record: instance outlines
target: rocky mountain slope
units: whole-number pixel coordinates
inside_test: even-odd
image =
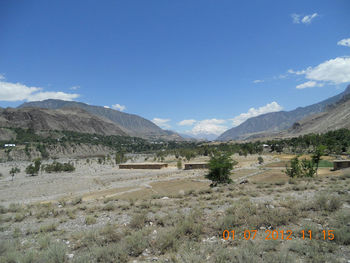
[[[105,135],[127,135],[118,125],[109,120],[91,114],[81,109],[74,108],[74,109],[67,108],[54,110],[37,108],[22,108],[18,109],[9,108],[5,109],[0,109],[0,127],[24,128],[26,129],[30,128],[37,132],[38,131],[53,130],[61,130],[74,131],[84,133],[93,133]]]
[[[294,124],[292,128],[288,130],[285,134],[290,135],[301,135],[311,133],[324,133],[333,130],[344,128],[350,129],[350,95],[347,95],[337,103],[328,107],[323,113],[316,114],[309,116]]]
[[[278,132],[289,128],[296,122],[308,116],[319,113],[323,112],[329,106],[337,102],[342,99],[345,95],[350,94],[350,84],[345,91],[337,95],[325,100],[315,104],[308,106],[304,107],[300,107],[294,110],[290,111],[286,111],[274,112],[265,114],[255,117],[251,118],[247,120],[243,123],[236,127],[229,129],[219,136],[217,140],[225,141],[230,140],[243,140],[254,135],[254,134]]]
[[[56,109],[73,108],[77,108],[82,109],[92,114],[109,120],[116,124],[128,135],[150,139],[155,138],[169,140],[182,140],[183,138],[176,133],[163,130],[152,122],[137,115],[122,112],[108,108],[97,106],[89,105],[84,103],[72,101],[67,101],[52,99],[48,99],[48,100],[24,103],[18,107],[21,108],[27,108],[31,107],[37,108]]]

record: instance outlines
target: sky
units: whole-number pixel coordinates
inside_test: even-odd
[[[0,107],[15,107],[25,102],[51,98],[81,101],[89,104],[109,107],[124,112],[136,114],[152,121],[161,127],[196,136],[209,136],[218,135],[252,117],[272,111],[289,110],[315,103],[342,92],[350,82],[350,0],[287,1],[257,0],[253,1],[211,0],[193,0],[63,1],[36,1],[2,0],[0,4]]]

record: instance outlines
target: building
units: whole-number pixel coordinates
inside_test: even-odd
[[[4,144],[4,147],[15,147],[17,145],[13,144]]]
[[[185,164],[185,170],[200,169],[206,169],[208,168],[208,164],[206,163],[189,163]]]
[[[129,164],[121,164],[119,165],[119,169],[158,169],[167,168],[168,166],[168,164],[164,163],[131,163]]]
[[[334,170],[344,169],[346,168],[350,168],[350,160],[334,160],[333,163]]]

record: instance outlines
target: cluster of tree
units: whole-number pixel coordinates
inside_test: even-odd
[[[57,172],[71,172],[75,171],[75,168],[73,164],[69,162],[67,163],[62,163],[55,161],[51,164],[42,165],[41,168],[41,169],[48,173]]]
[[[229,155],[237,153],[241,155],[256,154],[261,154],[264,149],[263,144],[269,145],[270,152],[276,152],[309,153],[314,151],[320,144],[325,145],[325,154],[333,154],[350,153],[350,130],[346,129],[341,129],[321,134],[310,134],[288,139],[272,140],[261,142],[261,141],[241,143],[230,143],[225,142],[217,144],[212,144],[195,142],[159,141],[148,141],[142,138],[112,135],[108,136],[67,131],[48,131],[45,136],[37,135],[32,129],[10,128],[16,132],[16,139],[11,143],[24,144],[33,143],[41,153],[43,158],[48,156],[46,146],[59,144],[67,146],[67,143],[101,145],[107,146],[119,153],[156,153],[156,158],[160,160],[164,159],[168,155],[174,155],[179,158],[190,160],[198,156],[211,156],[218,152],[224,152]],[[120,162],[121,155],[116,162]]]
[[[62,163],[55,161],[51,164],[45,164],[47,165],[42,164],[41,159],[37,158],[32,163],[27,166],[25,170],[26,174],[33,176],[38,175],[40,170],[48,173],[57,172],[70,172],[75,171],[75,168],[73,164],[69,162],[67,163]],[[11,173],[12,169],[10,172]]]
[[[345,153],[350,154],[350,130],[346,129],[341,129],[332,131],[322,134],[310,134],[304,135],[294,138],[279,140],[274,140],[265,142],[272,146],[272,150],[289,151],[295,153],[311,153],[315,151],[319,145],[323,145],[325,154],[341,154]]]
[[[318,166],[319,168],[319,163],[321,160],[322,155],[324,155],[324,151],[326,147],[322,145],[321,145],[316,148],[316,149],[311,158],[311,160],[305,159],[299,160],[299,158],[297,157],[293,158],[290,163],[290,167],[289,168],[287,164],[286,166],[286,170],[285,171],[286,175],[293,178],[294,177],[312,177],[316,174],[317,176]]]

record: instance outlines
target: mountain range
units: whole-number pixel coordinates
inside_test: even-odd
[[[22,128],[27,129],[33,129],[35,132],[53,130],[65,130],[86,133],[94,133],[104,135],[117,135],[128,136],[118,125],[107,119],[104,119],[77,108],[68,108],[52,110],[51,109],[35,108],[24,108],[18,109],[8,108],[6,109],[0,109],[0,127]]]
[[[287,130],[293,126],[293,124],[309,116],[327,111],[330,107],[338,102],[347,95],[350,94],[350,84],[344,92],[315,104],[309,105],[310,106],[296,108],[295,110],[289,111],[283,111],[268,113],[251,118],[247,120],[238,126],[230,129],[226,131],[216,139],[222,141],[235,140],[246,140],[250,138],[259,137],[263,134],[264,136],[269,133],[277,133],[284,130]]]
[[[82,111],[95,117],[99,117],[102,121],[112,123],[119,129],[116,133],[118,135],[122,132],[126,135],[150,139],[179,140],[184,140],[181,136],[175,132],[162,129],[152,122],[137,115],[126,113],[116,110],[99,106],[89,105],[81,102],[52,99],[48,99],[48,100],[29,102],[24,103],[17,108],[21,109],[38,108],[54,110],[70,109],[71,111],[74,109],[80,109]]]

